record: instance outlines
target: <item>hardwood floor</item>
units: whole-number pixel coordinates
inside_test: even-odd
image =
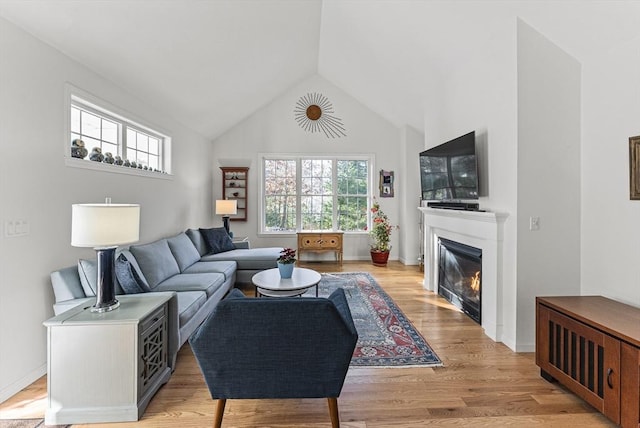
[[[479,325],[450,306],[446,301],[422,288],[422,274],[416,266],[407,266],[392,261],[385,269],[363,262],[345,262],[343,266],[330,263],[306,263],[302,265],[323,272],[354,271],[369,271],[402,309],[445,363],[441,368],[351,368],[338,403],[342,428],[396,427],[401,428],[433,426],[486,427],[506,426],[525,427],[607,427],[614,425],[584,402],[557,384],[548,383],[540,377],[532,354],[518,354],[484,336]],[[176,370],[170,380],[154,397],[141,420],[135,423],[100,424],[104,427],[181,428],[212,426],[215,403],[209,395],[190,348],[186,345],[180,351]],[[306,399],[302,400],[228,400],[222,427],[331,427],[326,399]],[[0,406],[0,418],[43,417],[46,397],[46,376]]]

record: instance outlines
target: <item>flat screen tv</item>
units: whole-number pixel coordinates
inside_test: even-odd
[[[478,176],[475,146],[475,131],[466,134],[420,153],[420,164],[422,199],[426,201],[454,201],[478,199]]]

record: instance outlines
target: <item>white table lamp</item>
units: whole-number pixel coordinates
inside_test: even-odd
[[[139,230],[140,206],[136,204],[117,204],[106,203],[102,204],[72,204],[72,232],[71,245],[77,247],[91,247],[95,249],[97,258],[97,271],[96,302],[91,310],[95,312],[105,312],[113,310],[119,306],[119,302],[115,297],[114,271],[115,251],[118,245],[133,243],[139,240]]]
[[[215,209],[215,213],[222,216],[224,226],[226,231],[231,235],[229,225],[229,216],[237,214],[237,200],[216,200]]]

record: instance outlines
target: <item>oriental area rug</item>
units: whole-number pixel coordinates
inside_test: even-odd
[[[355,273],[323,273],[319,286],[319,297],[328,297],[336,288],[343,288],[350,308],[359,337],[350,366],[401,367],[434,367],[443,365],[440,359],[391,298],[377,283],[369,273]]]

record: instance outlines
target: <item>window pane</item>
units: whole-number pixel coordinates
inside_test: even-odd
[[[159,169],[158,156],[150,155],[149,158],[149,167],[155,169]]]
[[[296,224],[295,197],[287,196],[270,196],[265,198],[265,227],[267,231],[296,231]]]
[[[142,151],[148,152],[149,142],[149,137],[146,135],[139,133],[137,133],[137,150]]]
[[[101,137],[101,119],[97,116],[84,111],[81,111],[81,134],[89,136],[98,139]]]
[[[342,197],[338,197],[338,228],[345,231],[364,231],[367,224],[367,197],[348,197],[344,196]]]
[[[80,133],[80,111],[78,108],[72,107],[71,110],[71,132],[76,133]]]
[[[82,138],[85,144],[85,148],[87,149],[90,154],[95,146],[96,147],[102,148],[101,141],[96,139],[85,136],[82,137]]]
[[[117,144],[118,138],[118,127],[116,123],[108,120],[102,119],[102,140],[112,143]]]
[[[127,129],[127,146],[130,148],[134,149],[137,147],[136,142],[136,132],[130,129]]]
[[[103,155],[106,155],[107,152],[109,152],[115,157],[118,153],[117,149],[117,145],[113,144],[103,143],[102,151]]]
[[[151,138],[150,136],[149,141],[149,153],[157,155],[158,153],[159,155],[159,140],[155,138]]]

